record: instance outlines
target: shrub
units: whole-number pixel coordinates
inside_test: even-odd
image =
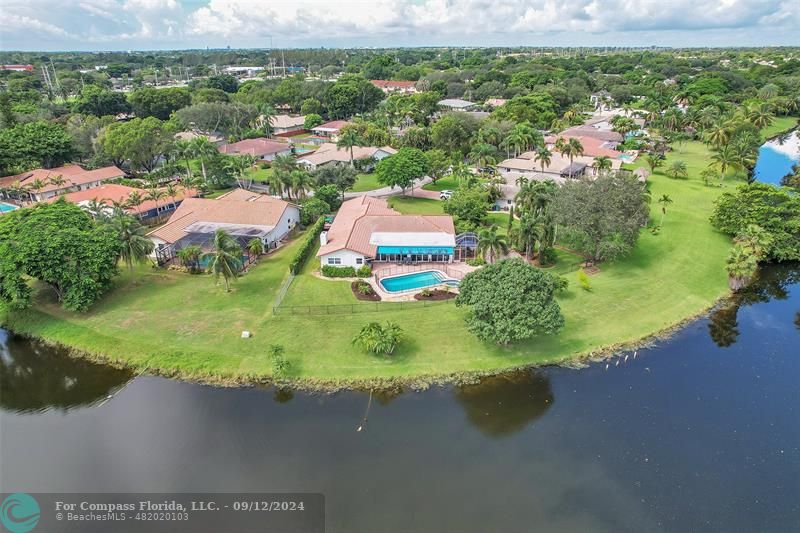
[[[302,269],[315,247],[316,241],[324,226],[324,217],[320,217],[312,227],[308,231],[301,246],[297,251],[289,266],[289,269],[292,274],[298,274]]]
[[[555,249],[552,247],[548,247],[543,249],[539,253],[539,261],[540,265],[544,266],[548,266],[553,264],[556,262],[557,256]]]
[[[284,349],[283,345],[273,344],[268,347],[270,357],[272,361],[273,378],[281,378],[285,376],[291,366],[288,360],[284,356]]]
[[[478,257],[471,259],[466,260],[467,265],[472,266],[482,266],[486,264],[485,260],[482,256],[478,256]]]
[[[370,266],[365,264],[360,267],[356,270],[356,276],[362,278],[370,277],[372,274],[371,268]]]
[[[580,285],[583,290],[587,291],[591,291],[591,285],[589,277],[584,270],[579,270],[577,274],[577,278]]]
[[[301,223],[304,226],[308,226],[313,224],[317,221],[319,217],[327,213],[331,212],[331,208],[329,204],[323,200],[314,196],[309,199],[302,204],[301,217]]]
[[[358,293],[364,295],[371,295],[375,293],[372,287],[369,283],[363,281],[359,281],[356,285]]]
[[[356,277],[356,271],[354,267],[350,266],[342,266],[324,265],[321,270],[323,276],[327,277],[336,278]]]
[[[562,276],[557,276],[555,282],[555,291],[560,292],[566,291],[569,285],[568,279]]]
[[[428,297],[432,296],[433,292],[430,289],[426,288],[422,290],[421,290],[419,294],[424,297]]]
[[[377,322],[372,322],[364,326],[359,333],[351,342],[355,345],[359,345],[368,351],[380,355],[391,355],[399,343],[403,334],[403,330],[395,323],[388,321],[383,327]]]

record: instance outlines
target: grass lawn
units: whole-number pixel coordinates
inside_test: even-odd
[[[388,203],[391,207],[403,214],[439,215],[444,214],[443,207],[443,201],[434,199],[418,198],[402,196],[389,197]]]
[[[378,182],[377,173],[359,173],[356,181],[353,187],[348,190],[355,192],[363,192],[378,189],[384,186]]]
[[[650,182],[653,199],[668,193],[673,200],[659,236],[643,230],[638,246],[630,256],[616,263],[601,265],[601,272],[591,277],[592,292],[579,289],[574,272],[565,273],[571,286],[559,299],[567,324],[559,335],[537,338],[505,348],[479,341],[464,328],[465,311],[451,304],[408,310],[389,310],[370,314],[315,316],[273,316],[271,308],[299,239],[262,260],[227,293],[210,278],[141,267],[137,283],[126,273],[119,278],[115,288],[86,315],[61,310],[46,290],[37,290],[34,307],[26,311],[0,311],[1,321],[15,331],[33,335],[144,368],[158,369],[191,377],[246,379],[271,375],[268,345],[281,343],[291,364],[290,377],[331,385],[397,378],[418,379],[474,371],[494,371],[523,365],[559,362],[620,344],[633,342],[699,313],[728,291],[724,264],[731,240],[713,229],[708,221],[715,197],[737,185],[731,178],[720,187],[704,187],[699,173],[708,163],[708,150],[699,142],[690,142],[667,160],[683,159],[689,167],[689,180],[672,180],[657,170]],[[289,289],[284,304],[301,305],[356,303],[346,282],[319,280],[310,274],[318,264],[313,256]],[[372,320],[397,322],[407,334],[392,358],[374,357],[352,346],[350,341],[363,325]],[[393,198],[391,203],[402,212],[441,213],[441,201]],[[240,332],[249,329],[254,338],[240,339]],[[652,216],[659,216],[659,204],[652,202]]]
[[[455,177],[454,178],[452,175],[441,178],[434,183],[429,183],[423,186],[423,189],[433,191],[454,190],[458,188]]]
[[[275,171],[271,168],[267,168],[265,169],[260,167],[252,169],[248,172],[248,177],[256,182],[267,182],[273,175]]]

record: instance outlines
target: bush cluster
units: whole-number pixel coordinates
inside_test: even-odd
[[[362,278],[370,277],[372,274],[371,268],[370,266],[365,264],[360,267],[356,270],[356,276]]]
[[[313,251],[316,244],[316,241],[323,228],[325,222],[324,217],[320,217],[312,227],[309,230],[303,242],[297,251],[289,266],[290,272],[295,275],[299,273]]]
[[[356,271],[354,267],[350,266],[341,266],[323,265],[321,271],[324,277],[328,277],[337,278],[356,277]]]

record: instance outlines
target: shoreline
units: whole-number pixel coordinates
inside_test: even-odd
[[[156,368],[137,365],[102,354],[87,351],[31,334],[16,332],[6,325],[0,325],[10,333],[43,345],[63,350],[68,357],[84,360],[118,369],[131,371],[134,375],[131,379],[146,376],[158,377],[222,388],[243,388],[265,386],[311,393],[330,394],[345,391],[394,391],[408,389],[415,392],[420,392],[435,386],[461,385],[474,384],[482,378],[530,370],[552,367],[580,369],[595,363],[611,359],[619,352],[650,348],[658,341],[667,340],[691,324],[708,316],[711,311],[732,298],[734,293],[728,292],[700,311],[664,328],[632,341],[611,344],[556,361],[550,362],[511,365],[492,369],[438,374],[423,374],[412,377],[342,379],[334,380],[329,379],[299,378],[275,380],[265,375],[230,375],[192,374],[176,368]]]

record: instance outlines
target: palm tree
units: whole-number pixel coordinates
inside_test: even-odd
[[[263,242],[259,237],[254,237],[249,241],[247,245],[247,249],[250,255],[256,257],[261,256],[264,252],[264,247]]]
[[[186,166],[187,174],[187,178],[191,178],[192,172],[190,163],[193,153],[193,148],[189,140],[177,140],[173,146],[173,156],[177,159],[183,159]]]
[[[307,192],[311,185],[311,176],[305,169],[298,169],[291,172],[290,177],[291,175],[292,188],[296,198],[305,199]]]
[[[683,161],[677,160],[672,162],[668,169],[666,171],[667,175],[675,179],[688,177],[688,171],[686,163]]]
[[[345,126],[340,132],[336,144],[337,148],[343,149],[348,149],[350,154],[350,163],[351,167],[354,166],[354,152],[353,150],[355,146],[363,146],[365,143],[356,127],[352,126]]]
[[[568,157],[570,162],[569,173],[569,177],[573,178],[573,170],[572,165],[575,157],[582,156],[584,153],[584,149],[582,144],[579,139],[572,137],[567,141],[560,137],[556,143],[556,149],[560,152],[562,156]]]
[[[377,322],[371,322],[365,325],[353,339],[352,344],[361,346],[368,351],[378,355],[391,355],[402,338],[403,331],[395,322],[387,321],[384,327]]]
[[[214,235],[213,242],[214,251],[203,253],[202,260],[208,260],[208,268],[214,274],[216,281],[221,275],[223,278],[226,292],[230,292],[230,280],[238,277],[242,264],[241,259],[242,251],[240,246],[236,240],[223,229],[217,229]]]
[[[611,159],[607,156],[599,156],[594,158],[593,164],[595,169],[600,173],[604,173],[612,169],[612,163]]]
[[[62,175],[57,175],[50,178],[49,178],[48,182],[59,189],[68,182],[67,181]]]
[[[544,217],[530,212],[524,212],[520,218],[519,228],[517,232],[517,243],[518,249],[524,250],[526,259],[530,260],[532,253],[539,243],[538,247],[541,252],[541,243],[545,235],[545,230]]]
[[[674,202],[668,194],[663,194],[657,201],[662,207],[662,214],[661,221],[659,225],[663,225],[663,221],[666,213],[666,209],[667,205],[671,204]]]
[[[720,171],[721,177],[724,180],[726,174],[728,169],[736,165],[737,156],[733,148],[729,145],[724,145],[714,150],[711,156],[713,162],[710,166],[718,167]]]
[[[139,218],[141,218],[141,213],[139,207],[144,203],[145,199],[141,192],[137,190],[130,192],[127,202],[128,206],[136,209]]]
[[[255,163],[256,158],[251,155],[238,155],[226,159],[225,164],[226,168],[228,168],[234,176],[239,187],[247,190],[253,180],[245,180],[245,177]]]
[[[171,203],[172,209],[176,209],[176,198],[179,193],[179,188],[172,183],[168,183],[164,190],[165,195],[171,199]]]
[[[217,156],[219,152],[214,144],[205,136],[198,136],[190,141],[190,153],[201,161],[201,169],[204,181],[207,181],[206,164],[205,166],[206,161]]]
[[[706,130],[706,141],[715,148],[720,148],[727,145],[730,141],[730,132],[728,128],[721,124],[715,124]]]
[[[151,200],[155,202],[156,208],[156,216],[158,216],[159,206],[159,200],[165,198],[166,194],[162,190],[152,187],[148,191],[145,197],[146,200]]]
[[[534,156],[534,161],[539,162],[541,167],[542,173],[544,173],[544,169],[550,165],[552,161],[552,152],[545,147],[540,147],[536,152]]]
[[[494,146],[486,143],[482,143],[475,145],[469,155],[470,160],[480,168],[495,164],[497,163],[496,150]]]
[[[36,200],[37,197],[41,192],[47,184],[46,182],[39,178],[35,178],[27,187],[30,191],[34,191],[35,195],[30,195],[30,199],[32,202]]]
[[[187,267],[193,272],[197,271],[199,267],[199,260],[202,253],[201,247],[197,245],[189,245],[178,250],[176,254],[181,261],[183,265]]]
[[[144,260],[153,252],[154,246],[153,242],[146,236],[146,230],[138,221],[121,211],[115,210],[110,222],[117,234],[122,245],[119,258],[127,265],[133,278],[135,276],[133,266],[135,262],[139,262]]]
[[[764,103],[760,103],[760,104],[753,106],[746,111],[747,118],[756,128],[761,129],[765,128],[773,122],[774,116],[770,110],[768,104]]]
[[[98,200],[97,198],[91,198],[82,208],[89,213],[91,217],[97,220],[103,219],[106,215],[106,211],[107,207],[102,200]]]
[[[498,255],[508,253],[509,248],[505,237],[498,234],[495,225],[489,228],[485,228],[480,231],[478,235],[478,251],[487,262],[493,263]]]

